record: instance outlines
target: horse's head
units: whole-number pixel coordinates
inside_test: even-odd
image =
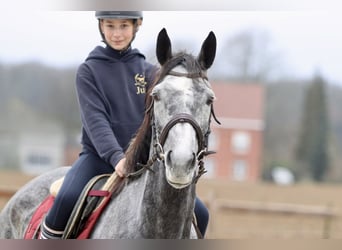
[[[210,122],[212,107],[212,103],[215,97],[208,81],[206,71],[212,64],[214,60],[216,51],[216,38],[212,31],[203,43],[201,50],[197,58],[185,53],[179,53],[173,56],[171,48],[171,42],[165,29],[163,29],[159,34],[157,41],[157,47],[156,51],[158,60],[161,66],[158,84],[152,90],[151,94],[153,98],[153,115],[154,137],[157,142],[157,148],[162,156],[166,170],[166,177],[169,184],[175,188],[183,188],[191,184],[198,172],[199,162],[207,150],[207,139],[210,129]]]

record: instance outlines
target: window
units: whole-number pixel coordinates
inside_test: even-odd
[[[250,151],[251,139],[250,134],[246,132],[241,131],[237,131],[232,134],[231,143],[233,152],[243,154],[248,153],[249,149]]]
[[[32,165],[50,165],[52,161],[51,157],[46,155],[32,154],[28,156],[27,162]]]
[[[209,158],[205,158],[204,163],[205,170],[207,171],[203,176],[203,177],[208,178],[214,178],[215,176],[215,165],[214,160]]]
[[[247,174],[248,168],[247,170],[247,165],[246,161],[242,160],[235,160],[233,163],[233,179],[238,181],[242,181],[247,179]]]
[[[217,151],[219,147],[219,139],[215,132],[211,132],[209,136],[208,147],[209,150]]]

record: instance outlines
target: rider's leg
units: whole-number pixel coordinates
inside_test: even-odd
[[[79,158],[73,165],[66,175],[61,188],[56,197],[53,205],[46,217],[42,229],[42,236],[48,237],[50,235],[54,238],[62,235],[67,223],[74,206],[76,203],[83,189],[90,179],[97,175],[109,173],[112,173],[114,169],[100,158],[96,155],[90,152],[82,152]]]
[[[197,225],[203,237],[205,236],[206,231],[209,219],[209,212],[204,203],[197,197],[196,196],[195,204],[195,208],[194,210],[197,221]]]

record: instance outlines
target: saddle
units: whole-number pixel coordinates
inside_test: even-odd
[[[67,224],[62,239],[87,239],[93,228],[98,218],[110,200],[112,195],[117,189],[117,184],[120,180],[115,172],[112,174],[106,174],[93,177],[88,183],[83,190],[75,205]],[[43,218],[52,206],[54,199],[60,188],[63,182],[64,178],[61,178],[53,183],[50,188],[50,194],[40,205],[32,217],[25,234],[24,239],[38,239],[40,228]]]

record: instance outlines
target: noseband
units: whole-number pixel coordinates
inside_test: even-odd
[[[205,146],[204,137],[201,129],[197,122],[194,120],[192,116],[186,113],[182,113],[175,115],[165,126],[160,135],[159,142],[161,146],[162,147],[163,147],[166,140],[169,132],[176,124],[181,123],[189,123],[194,129],[195,130],[198,141],[198,150],[201,151]]]

